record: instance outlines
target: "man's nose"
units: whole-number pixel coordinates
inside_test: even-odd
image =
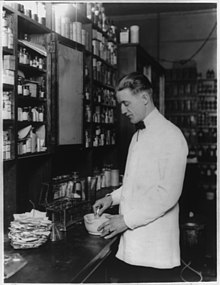
[[[127,109],[122,103],[121,108],[121,113],[124,114],[126,113]]]

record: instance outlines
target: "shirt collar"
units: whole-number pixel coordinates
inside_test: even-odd
[[[158,109],[155,107],[145,118],[143,121],[144,121],[146,127],[147,129],[147,126],[151,125],[152,121],[153,123],[157,117],[159,113]]]

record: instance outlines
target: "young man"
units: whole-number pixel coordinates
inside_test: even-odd
[[[131,73],[121,79],[117,88],[117,100],[121,107],[121,112],[130,119],[132,124],[143,125],[134,134],[130,143],[124,176],[123,185],[108,196],[96,201],[93,207],[95,213],[98,207],[100,215],[112,205],[119,204],[119,214],[112,217],[100,226],[101,235],[107,239],[121,233],[117,254],[118,264],[125,274],[121,282],[141,282],[178,281],[178,276],[175,275],[180,265],[179,226],[179,210],[178,201],[182,191],[188,152],[187,144],[181,131],[161,114],[154,105],[152,85],[144,75],[137,73]]]

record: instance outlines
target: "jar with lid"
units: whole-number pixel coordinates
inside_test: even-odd
[[[125,27],[121,29],[120,34],[120,43],[125,44],[129,42],[129,29],[126,27]]]

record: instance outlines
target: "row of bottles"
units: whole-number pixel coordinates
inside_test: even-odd
[[[12,154],[11,153],[12,149],[12,145],[11,134],[10,130],[4,130],[3,133],[3,160],[8,160],[12,158]]]
[[[105,11],[105,9],[102,3],[93,3],[89,2],[87,3],[86,4],[86,14],[87,18],[91,20],[93,24],[99,27],[103,32],[107,34],[108,38],[109,38],[116,42],[117,38],[117,29],[113,22],[110,18],[106,16]]]
[[[198,161],[201,162],[216,162],[217,156],[217,146],[213,144],[214,145],[199,145],[197,151],[198,157]]]
[[[178,100],[167,100],[166,103],[166,111],[169,112],[193,112],[197,111],[197,102],[196,100],[192,100],[185,98],[184,99]]]
[[[18,76],[17,91],[17,93],[18,95],[28,97],[26,96],[37,98],[45,98],[46,94],[46,84],[45,79],[44,77],[40,77],[39,80],[39,82],[28,80],[25,79],[20,76]]]
[[[179,68],[167,69],[165,74],[166,78],[167,81],[172,80],[192,80],[197,79],[197,75],[198,77],[196,66],[192,66],[192,67]]]
[[[17,151],[18,151],[18,155],[31,154],[39,152],[46,151],[45,143],[45,139],[42,139],[40,131],[38,135],[38,129],[31,127],[29,134],[24,139],[20,140],[18,140]]]
[[[95,110],[93,116],[93,122],[96,123],[100,123],[111,124],[115,122],[114,114],[114,110],[112,109],[106,108],[102,108],[99,106],[95,106]]]
[[[217,114],[213,113],[205,112],[199,112],[197,117],[198,125],[201,126],[216,126],[217,124]]]
[[[197,132],[198,136],[198,143],[216,143],[217,141],[217,128],[207,128],[203,127],[205,128],[199,128]]]
[[[177,82],[171,84],[167,84],[166,89],[166,94],[168,98],[171,97],[175,97],[192,96],[196,96],[197,92],[197,83],[195,82],[182,82],[176,83]]]
[[[95,58],[94,57],[92,61],[93,73],[93,79],[98,81],[102,83],[103,84],[111,86],[115,86],[116,82],[116,79],[115,70],[109,67],[102,62],[102,61]]]
[[[90,105],[86,105],[85,108],[85,121],[88,122],[100,123],[107,124],[111,124],[115,123],[114,110],[111,108],[104,108],[100,106],[95,106],[95,108],[93,114],[92,114]]]
[[[15,3],[11,2],[10,5],[12,8],[16,9],[23,14],[29,17],[37,22],[41,24],[46,25],[46,12],[45,3],[37,1],[23,1],[19,3]]]
[[[3,106],[2,119],[12,119],[13,117],[13,108],[12,101],[13,103],[12,98],[13,94],[12,91],[3,91]]]
[[[217,81],[215,80],[210,80],[206,81],[199,81],[198,86],[198,93],[199,95],[203,95],[216,94],[217,92]]]
[[[171,121],[176,125],[180,127],[181,128],[191,128],[196,127],[197,121],[196,115],[172,115],[172,113],[171,113],[167,115],[167,118]]]
[[[201,164],[199,165],[200,173],[202,181],[203,184],[207,184],[211,185],[214,184],[215,186],[217,179],[217,168],[215,164]]]
[[[115,130],[111,130],[99,127],[98,125],[95,130],[95,133],[93,139],[93,147],[103,146],[108,145],[114,145],[116,141],[115,142],[115,137],[116,135]]]
[[[18,60],[19,64],[24,64],[32,67],[37,68],[41,70],[44,70],[46,66],[46,59],[35,54],[35,55],[25,48],[20,47],[19,49],[18,56]]]
[[[95,29],[93,29],[92,32],[92,50],[94,55],[98,56],[105,61],[112,65],[116,65],[117,63],[117,48],[116,44],[110,41],[99,32]]]
[[[38,122],[44,122],[44,116],[45,118],[44,111],[45,113],[44,108],[43,106],[34,107],[29,107],[31,106],[27,107],[18,107],[17,110],[17,115],[19,123],[21,121]]]
[[[211,97],[200,97],[198,104],[198,108],[199,110],[203,110],[216,111],[217,109],[217,96],[213,96]]]
[[[12,16],[7,14],[5,10],[3,10],[2,13],[2,47],[4,48],[13,49],[14,47],[14,38],[12,26]]]
[[[92,146],[94,147],[111,145],[115,145],[116,141],[116,134],[115,130],[111,130],[103,128],[102,128],[99,126],[97,126],[95,130],[94,135],[91,135],[91,133],[89,129],[86,129],[85,132],[85,147],[87,148]]]
[[[104,105],[113,106],[113,107],[116,106],[116,102],[115,93],[113,90],[111,90],[101,87],[95,87],[93,93],[93,97],[94,103],[99,103]]]

